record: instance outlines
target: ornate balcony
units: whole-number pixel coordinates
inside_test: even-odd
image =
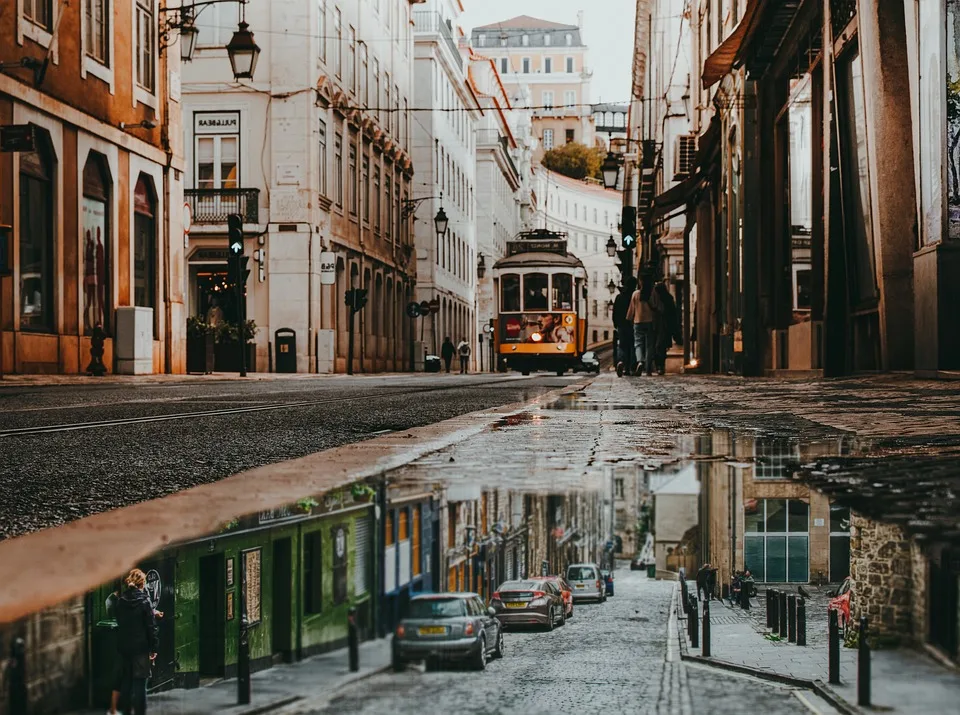
[[[259,224],[259,189],[186,189],[184,193],[186,201],[190,207],[194,224],[226,224],[228,215],[235,213],[242,215],[244,223]]]

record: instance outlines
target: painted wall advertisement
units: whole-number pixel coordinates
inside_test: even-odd
[[[83,316],[85,332],[89,335],[95,326],[100,325],[109,333],[109,327],[105,322],[108,294],[107,256],[105,243],[107,239],[106,226],[106,204],[100,200],[84,197],[82,203],[83,254],[84,258],[83,295]]]
[[[544,343],[569,343],[573,341],[575,336],[575,315],[571,313],[536,313],[538,314],[503,315],[503,341],[507,343],[527,343],[531,344]]]

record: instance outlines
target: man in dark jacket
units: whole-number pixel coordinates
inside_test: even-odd
[[[622,376],[625,372],[629,375],[632,371],[633,355],[634,351],[633,342],[633,328],[631,323],[626,317],[632,295],[636,288],[636,280],[631,277],[627,277],[624,282],[619,293],[614,301],[613,312],[613,319],[618,335],[617,353],[615,357],[618,376]]]
[[[709,563],[705,563],[699,569],[696,576],[697,590],[698,598],[705,600],[709,597],[709,576],[711,567]]]
[[[450,337],[445,337],[441,349],[441,356],[445,364],[446,372],[450,374],[452,360],[455,353],[455,347]]]
[[[145,591],[146,576],[140,569],[133,569],[125,579],[125,588],[115,603],[114,610],[118,626],[118,649],[122,667],[120,701],[124,715],[146,715],[146,684],[150,675],[151,665],[157,654],[158,644],[158,632],[153,608]]]
[[[674,342],[682,345],[682,334],[680,326],[679,312],[675,300],[664,282],[660,281],[654,286],[661,309],[657,314],[654,322],[655,338],[655,358],[658,374],[662,375],[665,373],[667,353]]]

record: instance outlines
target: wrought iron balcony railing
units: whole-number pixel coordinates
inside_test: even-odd
[[[236,213],[242,215],[244,223],[259,224],[259,189],[187,189],[184,191],[186,203],[190,206],[193,224],[226,224],[228,215]]]

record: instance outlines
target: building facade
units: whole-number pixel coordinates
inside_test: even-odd
[[[40,0],[7,4],[0,18],[0,121],[6,137],[0,163],[0,373],[86,373],[92,361],[91,350],[98,327],[104,334],[102,361],[108,372],[133,373],[183,372],[184,331],[182,196],[182,144],[180,136],[179,43],[161,44],[164,4],[156,0],[139,0],[133,3],[93,0],[69,4]]]
[[[591,180],[576,180],[538,166],[535,173],[535,192],[537,199],[536,227],[567,233],[568,251],[582,261],[587,273],[587,314],[588,346],[612,341],[614,330],[612,311],[613,301],[620,278],[617,257],[608,256],[607,247],[609,241],[617,235],[622,198],[619,191],[606,189]]]
[[[409,370],[412,358],[412,324],[402,309],[414,296],[415,265],[412,235],[403,202],[410,198],[413,172],[411,123],[413,48],[409,0],[365,0],[358,2],[285,0],[248,5],[245,15],[265,58],[251,83],[234,84],[222,48],[226,28],[236,22],[236,5],[213,5],[198,16],[199,35],[195,60],[184,68],[187,199],[193,209],[194,225],[189,240],[187,278],[190,316],[234,324],[240,317],[226,265],[226,215],[239,212],[243,219],[252,271],[245,283],[245,315],[256,322],[256,370],[346,371],[351,324],[355,335],[353,371]],[[367,290],[367,304],[352,320],[343,296],[351,287]],[[277,346],[277,331],[294,331],[295,345]],[[276,40],[289,27],[307,27],[315,30]]]
[[[427,0],[413,12],[415,47],[415,106],[433,111],[418,113],[413,129],[414,161],[419,175],[412,195],[417,205],[413,209],[417,265],[417,300],[437,303],[440,311],[421,319],[417,337],[423,344],[416,352],[418,361],[427,353],[438,355],[444,338],[449,336],[456,345],[464,338],[477,351],[471,335],[476,328],[477,246],[477,186],[476,179],[477,125],[484,113],[474,86],[468,79],[468,49],[460,47],[461,30],[458,23],[463,8],[457,0]],[[446,233],[438,235],[434,220],[441,208],[448,219]]]
[[[592,74],[587,65],[588,49],[582,38],[583,16],[581,11],[576,25],[557,23],[524,15],[472,29],[471,45],[476,52],[492,59],[496,62],[505,85],[512,96],[524,86],[529,87],[534,113],[534,127],[539,144],[534,158],[538,161],[545,151],[569,142],[578,142],[592,147],[595,140],[594,118],[591,107],[590,82]]]

